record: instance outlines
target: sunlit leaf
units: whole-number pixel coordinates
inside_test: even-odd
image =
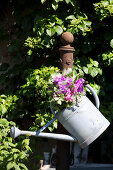
[[[113,49],[113,38],[110,42],[110,45]]]

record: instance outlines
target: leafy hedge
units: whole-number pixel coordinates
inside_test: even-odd
[[[31,153],[31,148],[29,146],[29,139],[24,139],[23,141],[21,140],[17,142],[12,140],[13,139],[9,136],[10,130],[10,128],[15,125],[15,123],[4,118],[0,119],[0,169],[7,170],[14,168],[12,169],[19,169],[17,170],[23,169],[27,170],[27,168],[25,164],[24,163],[26,159],[27,161],[30,151]]]

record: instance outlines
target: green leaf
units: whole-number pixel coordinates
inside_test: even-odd
[[[59,99],[59,97],[54,97],[54,100],[58,101]]]
[[[18,163],[19,167],[21,167],[25,170],[29,170],[28,169],[23,163]]]
[[[14,166],[15,170],[21,170],[18,165],[14,162],[9,162],[7,165],[7,170],[9,170],[13,168]]]
[[[54,27],[53,27],[49,29],[46,29],[47,36],[48,34],[50,37],[54,35],[56,31]]]
[[[0,119],[0,124],[5,125],[3,126],[8,126],[9,125],[9,121],[8,123],[7,119],[3,118],[4,119]]]
[[[53,128],[52,127],[48,127],[49,131],[52,132],[53,130]]]
[[[19,165],[14,162],[13,167],[14,165],[15,170],[21,170],[19,166]]]
[[[97,61],[93,61],[93,65],[96,67],[98,67],[99,63]]]
[[[29,139],[24,139],[22,142],[22,144],[29,145]]]
[[[60,105],[62,104],[62,101],[60,99],[56,102]]]
[[[21,151],[19,149],[13,148],[12,151],[14,153],[19,153]]]
[[[83,71],[87,74],[88,74],[88,68],[87,67],[83,67]]]
[[[71,0],[66,0],[64,1],[68,4],[70,1]]]
[[[12,147],[16,147],[16,144],[10,142],[9,145],[10,146]]]
[[[63,21],[62,20],[58,18],[56,22],[57,24],[62,25],[63,23]]]
[[[18,154],[14,154],[13,156],[14,160],[16,160],[18,156]]]
[[[109,57],[108,56],[107,54],[102,54],[103,60],[105,60]]]
[[[51,30],[52,29],[47,29],[46,31],[47,35],[51,36],[52,35]]]
[[[53,124],[56,129],[57,127],[57,121],[54,121]]]
[[[89,21],[83,21],[84,24],[88,26],[91,26],[91,22]]]
[[[97,69],[99,74],[102,75],[102,69],[98,68]]]
[[[32,50],[31,49],[26,53],[29,55],[33,54],[32,53]]]
[[[41,0],[42,5],[46,0]]]
[[[75,20],[76,19],[74,15],[71,15],[65,18],[67,19],[65,20],[70,19]]]
[[[63,1],[61,0],[56,0],[54,1],[58,3],[59,1]]]
[[[7,165],[7,170],[9,170],[14,167],[14,163],[13,165],[14,162],[9,162]]]
[[[57,25],[56,27],[55,25],[55,30],[57,33],[57,35],[61,35],[63,32],[63,31],[62,27]]]
[[[113,38],[110,42],[110,45],[113,49]]]
[[[112,15],[113,13],[113,5],[109,5],[108,8],[109,11]]]
[[[20,152],[18,156],[19,156],[20,159],[24,159],[26,156],[25,152],[23,151],[21,152]]]
[[[89,68],[92,67],[92,64],[87,64],[88,69]]]
[[[55,10],[59,9],[58,8],[58,3],[54,1],[52,4],[52,8]]]
[[[98,70],[96,68],[92,67],[91,66],[88,70],[88,73],[91,74],[92,77],[94,77],[98,74]]]

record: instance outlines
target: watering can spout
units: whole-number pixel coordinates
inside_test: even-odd
[[[17,128],[14,126],[10,129],[10,135],[13,139],[14,138],[18,137],[21,133],[21,131]]]
[[[48,133],[40,132],[40,134],[38,130],[37,132],[27,131],[21,130],[17,128],[14,126],[10,129],[10,136],[13,138],[15,138],[19,136],[20,135],[26,135],[39,137],[46,138],[54,139],[59,140],[68,141],[73,142],[77,142],[77,139],[71,135],[59,134],[52,133]]]

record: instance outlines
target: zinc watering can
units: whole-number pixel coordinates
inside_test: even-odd
[[[55,113],[50,103],[50,106],[51,110],[54,115],[54,118],[45,125],[39,130],[37,132],[25,131],[19,129],[14,126],[11,128],[10,133],[11,137],[14,138],[18,137],[20,135],[26,135],[26,134],[39,137],[48,138],[73,142],[77,142],[81,148],[84,148],[90,144],[103,133],[110,124],[110,122],[103,116],[99,110],[99,106],[100,104],[99,99],[97,95],[93,89],[88,83],[87,85],[85,85],[92,93],[94,97],[96,105],[96,108],[95,105],[85,96],[83,96],[82,100],[79,104],[75,104],[74,106],[67,108],[55,114]],[[58,120],[70,134],[70,135],[61,134],[47,133],[41,132],[45,129],[52,123],[56,120],[57,118]]]

